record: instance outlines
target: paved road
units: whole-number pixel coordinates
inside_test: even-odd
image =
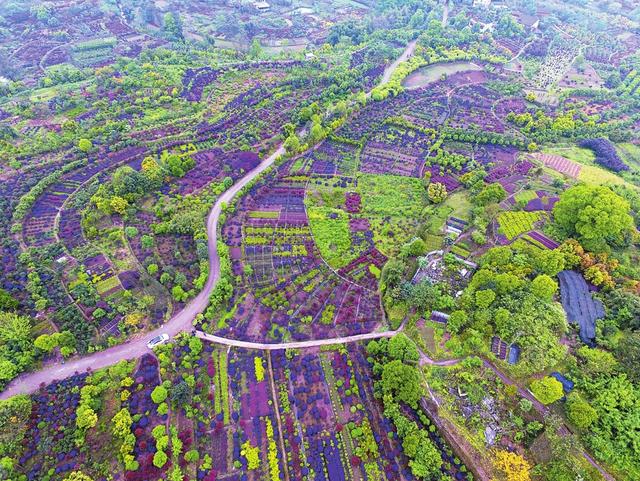
[[[191,330],[195,316],[204,311],[208,304],[209,296],[220,276],[220,265],[217,249],[217,224],[224,204],[230,203],[239,191],[261,173],[275,162],[278,157],[285,152],[281,145],[275,152],[261,162],[256,168],[249,172],[239,181],[221,195],[210,212],[207,221],[207,226],[210,270],[208,279],[202,291],[166,323],[157,329],[136,339],[91,355],[72,360],[64,364],[54,365],[35,372],[22,375],[12,381],[0,395],[0,400],[19,394],[27,394],[35,392],[42,383],[49,383],[55,379],[63,379],[77,373],[84,372],[90,368],[94,370],[112,365],[122,360],[134,359],[148,351],[147,342],[152,338],[162,333],[166,333],[173,337],[180,332]]]
[[[207,228],[210,271],[208,279],[202,291],[166,323],[157,329],[138,338],[100,352],[70,361],[64,364],[50,366],[35,372],[23,374],[12,381],[0,395],[0,400],[19,394],[29,394],[37,391],[40,386],[91,369],[95,370],[112,365],[122,360],[128,360],[136,358],[148,351],[147,342],[152,338],[162,333],[167,333],[172,337],[181,332],[191,330],[194,318],[205,310],[208,304],[210,295],[220,275],[220,264],[217,249],[217,226],[224,204],[229,204],[240,190],[273,164],[279,156],[285,153],[284,148],[281,144],[279,148],[218,198],[207,218]],[[289,347],[308,347],[393,336],[394,330],[380,333],[372,333],[349,337],[297,343],[272,344],[250,343],[214,336],[204,337],[211,341],[226,345],[259,349],[281,349]],[[402,55],[386,69],[378,86],[388,82],[394,70],[413,53],[416,45],[415,40],[408,44]]]
[[[387,331],[373,332],[362,334],[343,337],[302,341],[296,341],[281,343],[261,343],[224,338],[199,331],[196,332],[196,336],[202,339],[213,343],[218,344],[249,349],[264,350],[299,349],[338,344],[350,343],[367,340],[392,337],[401,330],[393,331],[389,330]]]

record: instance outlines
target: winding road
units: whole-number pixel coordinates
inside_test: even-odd
[[[217,227],[223,207],[232,201],[239,191],[272,165],[285,151],[282,143],[278,149],[262,161],[257,167],[250,171],[217,199],[207,218],[208,249],[209,255],[209,277],[202,291],[168,321],[160,327],[137,338],[99,352],[71,360],[64,364],[52,365],[37,371],[20,375],[11,382],[0,395],[1,400],[20,394],[30,394],[38,390],[41,385],[66,378],[77,373],[103,368],[117,363],[121,361],[134,359],[149,351],[147,344],[149,340],[163,333],[172,337],[181,332],[193,330],[193,319],[207,308],[210,295],[220,276],[220,261],[217,250]],[[220,337],[198,332],[198,337],[215,343],[235,347],[266,350],[293,348],[306,348],[332,344],[354,342],[392,336],[398,331],[382,331],[346,337],[274,344],[250,342]],[[409,43],[399,58],[386,68],[377,86],[383,85],[388,82],[398,65],[408,59],[416,48],[416,40]]]

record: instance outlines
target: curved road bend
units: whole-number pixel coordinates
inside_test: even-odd
[[[194,317],[205,310],[208,304],[210,294],[219,278],[220,272],[220,265],[217,249],[217,226],[223,204],[228,204],[241,189],[274,163],[277,158],[284,153],[284,148],[281,144],[279,148],[218,198],[207,218],[207,228],[210,271],[208,279],[202,291],[164,325],[136,339],[114,347],[62,364],[50,366],[35,372],[23,374],[12,381],[0,395],[0,400],[19,394],[29,394],[37,391],[41,384],[65,378],[85,371],[90,368],[94,370],[112,365],[122,360],[134,359],[149,351],[146,344],[150,339],[162,333],[167,333],[172,337],[180,332],[191,330]],[[298,343],[273,344],[249,343],[213,336],[210,341],[232,346],[245,347],[249,346],[258,349],[282,349],[288,346],[307,347],[392,336],[395,331],[387,331],[342,338],[321,340]],[[411,55],[415,49],[416,40],[408,44],[401,56],[386,69],[378,85],[382,85],[388,82],[397,66]]]
[[[80,358],[71,360],[67,363],[50,366],[38,371],[20,376],[12,381],[0,395],[0,400],[19,394],[29,394],[35,392],[42,383],[48,383],[57,379],[63,379],[77,373],[84,372],[89,368],[94,370],[112,365],[122,360],[127,360],[136,358],[148,351],[147,342],[152,338],[162,333],[167,333],[172,337],[180,332],[192,329],[193,319],[207,308],[210,295],[220,275],[220,265],[217,249],[217,224],[222,211],[223,204],[228,204],[241,189],[274,163],[277,158],[284,153],[284,148],[281,146],[218,198],[207,218],[207,224],[209,259],[209,277],[202,291],[166,323],[153,331],[146,333],[139,338],[111,348]]]

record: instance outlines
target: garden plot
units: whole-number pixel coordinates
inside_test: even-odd
[[[200,122],[196,128],[196,142],[206,142],[212,145],[221,146],[233,142],[237,145],[248,145],[254,148],[262,146],[263,142],[272,138],[279,133],[280,127],[290,120],[289,116],[292,109],[306,102],[313,91],[302,87],[293,89],[291,85],[282,84],[277,87],[258,86],[237,96],[230,102],[226,104],[223,110],[225,115],[213,117],[217,120]]]
[[[414,233],[421,213],[427,202],[426,191],[420,179],[400,176],[361,174],[358,180],[358,190],[362,199],[362,217],[367,218],[372,226],[374,243],[381,252],[387,254],[408,240]]]
[[[526,202],[524,210],[529,212],[536,211],[545,211],[550,212],[559,198],[558,196],[550,194],[544,191],[527,191],[531,194],[527,199],[519,198],[516,194],[516,200],[519,202]]]
[[[487,131],[498,133],[504,133],[505,129],[504,125],[500,119],[493,114],[493,103],[499,99],[499,95],[495,92],[481,85],[473,85],[458,88],[451,97],[450,108],[450,112],[448,127],[463,129],[474,127]]]
[[[231,329],[236,338],[266,342],[285,339],[302,340],[370,332],[376,328],[382,320],[378,294],[354,282],[366,283],[371,280],[358,273],[369,270],[369,265],[373,265],[374,259],[364,259],[341,276],[316,260],[316,264],[303,264],[305,271],[297,275],[290,274],[290,278],[284,278],[260,288],[249,283],[238,290],[230,315],[225,316],[223,328],[218,332],[224,335]],[[355,280],[348,280],[347,275]]]
[[[565,76],[579,51],[579,46],[574,40],[557,39],[551,46],[539,70],[533,80],[534,86],[538,89],[546,91],[551,87],[556,84]]]
[[[315,473],[314,479],[326,480],[367,479],[366,473],[381,480],[409,480],[415,479],[408,470],[392,425],[382,414],[382,407],[374,397],[371,385],[367,381],[372,375],[362,346],[352,345],[315,353],[302,353],[293,357],[287,356],[281,351],[273,352],[272,360],[280,397],[279,409],[282,422],[285,447],[291,454],[288,463],[289,475],[294,479],[306,479],[307,475]]]
[[[126,163],[133,167],[138,167],[145,148],[133,147],[114,153],[107,154],[103,159],[88,163],[61,176],[59,181],[47,188],[42,195],[37,198],[23,223],[23,238],[27,244],[37,246],[49,245],[55,241],[55,229],[56,219],[60,214],[64,203],[86,182],[99,173],[112,169],[117,166]],[[71,233],[63,231],[61,237],[64,241]],[[82,232],[78,231],[78,235]]]
[[[581,88],[598,89],[604,87],[604,82],[600,76],[591,65],[587,64],[581,71],[577,70],[574,65],[559,82],[558,86],[562,88],[574,89]]]
[[[354,145],[334,140],[325,140],[320,146],[308,152],[293,163],[290,168],[290,174],[295,175],[332,176],[354,177],[356,173],[358,164],[358,154],[357,147]]]
[[[575,179],[579,177],[582,166],[577,163],[558,155],[541,153],[535,153],[530,155],[541,162],[546,166],[560,173]]]
[[[587,283],[582,275],[575,271],[563,271],[558,274],[562,304],[566,312],[569,322],[578,325],[580,332],[580,337],[582,341],[590,345],[594,342],[596,335],[595,328],[597,320],[603,318],[605,314],[603,306],[600,300],[594,298]]]
[[[410,90],[424,87],[441,80],[451,75],[482,70],[482,67],[469,62],[450,62],[448,63],[439,63],[420,68],[406,77],[402,83],[404,87]]]
[[[518,160],[518,150],[513,147],[507,147],[488,145],[482,147],[474,153],[475,160],[487,166],[488,174],[484,181],[489,183],[498,182],[503,186],[508,193],[513,194],[524,181],[527,175],[534,166],[529,160]]]
[[[382,319],[377,291],[377,278],[385,257],[372,250],[371,232],[353,228],[349,211],[360,211],[360,194],[353,191],[353,180],[348,178],[317,176],[310,178],[290,174],[296,161],[292,161],[266,176],[239,201],[239,206],[223,228],[223,238],[231,250],[232,271],[243,280],[231,302],[231,311],[216,322],[222,334],[233,328],[234,337],[255,340],[305,339],[372,331]],[[305,187],[307,198],[305,207]]]
[[[514,212],[501,212],[498,216],[498,222],[500,226],[499,232],[505,235],[507,239],[512,240],[521,234],[531,231],[539,220],[541,220],[541,213],[537,212],[527,212],[518,211]]]
[[[369,142],[364,148],[361,154],[360,171],[365,173],[376,174],[387,174],[414,177],[419,177],[425,153],[423,150],[409,147],[403,147],[376,142]]]

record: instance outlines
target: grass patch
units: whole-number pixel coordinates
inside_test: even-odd
[[[352,253],[352,245],[350,232],[348,215],[342,210],[325,207],[308,207],[309,225],[321,255],[328,264],[334,268],[339,268],[346,265],[360,253]]]
[[[536,199],[537,198],[537,194],[533,191],[529,190],[526,190],[519,192],[514,196],[516,201],[516,202],[525,204],[532,200]]]
[[[280,213],[276,211],[250,211],[248,214],[249,219],[250,218],[272,219],[276,219],[279,217]]]
[[[428,252],[437,250],[441,249],[443,242],[443,238],[444,237],[432,234],[427,234],[424,239]]]
[[[400,216],[418,218],[427,201],[426,191],[420,179],[408,177],[389,175],[383,175],[361,174],[358,179],[358,190],[362,197],[363,211],[367,214],[394,217]]]
[[[617,184],[621,185],[624,184],[635,189],[635,186],[634,186],[615,174],[599,167],[584,165],[581,170],[577,179],[591,185]]]
[[[414,236],[422,213],[427,203],[426,191],[421,180],[402,176],[361,174],[358,179],[358,185],[357,189],[361,196],[362,202],[362,216],[369,219],[376,247],[387,256],[391,255],[398,250],[400,246]]]
[[[567,146],[565,147],[546,147],[542,150],[545,153],[558,155],[579,163],[583,165],[595,165],[595,155],[592,150],[575,146]]]
[[[101,295],[107,292],[116,287],[121,287],[120,281],[117,276],[113,276],[98,282],[95,286],[97,291]]]
[[[631,168],[635,170],[640,170],[640,147],[634,144],[628,143],[622,143],[617,145],[617,149],[620,156],[623,161]]]
[[[468,220],[470,217],[472,207],[473,207],[469,198],[469,193],[466,191],[458,191],[449,196],[442,205],[451,209],[450,215],[463,220]]]

